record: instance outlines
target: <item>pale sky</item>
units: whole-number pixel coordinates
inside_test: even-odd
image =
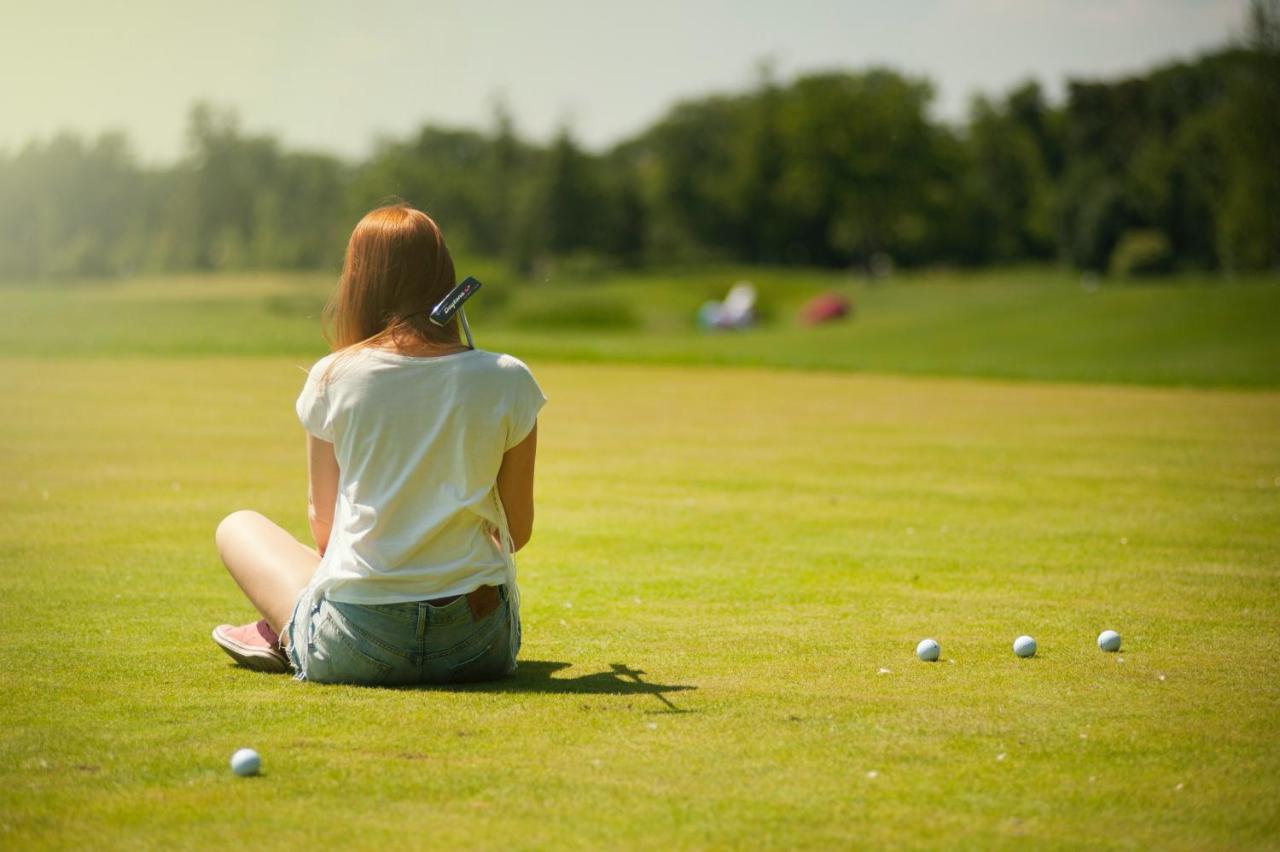
[[[184,150],[187,112],[197,98],[236,108],[245,131],[275,133],[289,147],[365,157],[378,133],[402,138],[427,122],[478,128],[488,126],[495,94],[506,98],[522,136],[543,142],[565,121],[584,145],[597,150],[641,130],[679,100],[751,87],[759,61],[768,57],[784,82],[802,72],[883,65],[931,79],[936,87],[935,115],[946,120],[962,120],[973,93],[1001,93],[1025,78],[1036,78],[1057,98],[1067,77],[1109,78],[1220,47],[1243,30],[1246,0],[785,0],[781,2],[714,0],[526,0],[522,2],[374,0],[359,3],[330,0],[115,0],[0,0],[0,152],[64,128],[92,134],[105,129],[124,129],[145,162],[168,162]]]

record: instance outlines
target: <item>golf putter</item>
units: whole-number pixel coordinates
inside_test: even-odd
[[[456,313],[460,316],[462,326],[470,350],[475,348],[463,306],[464,302],[482,287],[481,282],[473,277],[468,276],[445,296],[432,310],[428,319],[437,326],[442,327],[452,320]]]

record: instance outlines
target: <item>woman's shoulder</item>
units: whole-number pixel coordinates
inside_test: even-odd
[[[332,352],[313,363],[308,372],[311,382],[325,377],[324,384],[329,384],[353,372],[359,374],[387,371],[408,376],[440,376],[454,371],[475,377],[486,376],[499,384],[532,377],[532,372],[524,361],[510,354],[480,349],[467,350],[442,356],[410,356],[378,350],[364,348],[345,352]],[[419,372],[424,366],[428,368],[427,374]]]
[[[308,387],[319,387],[331,383],[334,377],[334,367],[340,353],[335,351],[327,354],[312,363],[310,367],[300,367],[307,375],[306,383]]]
[[[339,354],[335,351],[327,354],[312,363],[309,372],[316,373],[322,372],[334,362]]]
[[[466,381],[471,382],[475,385],[490,388],[503,395],[511,394],[522,395],[529,393],[529,388],[536,388],[538,383],[532,372],[525,362],[510,354],[475,349],[472,354],[463,360]]]
[[[466,363],[475,368],[500,373],[531,373],[529,368],[521,359],[509,354],[477,349],[472,351],[472,358]]]

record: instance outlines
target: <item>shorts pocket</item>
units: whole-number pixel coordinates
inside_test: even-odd
[[[318,625],[315,629],[307,673],[307,680],[324,683],[344,683],[364,685],[380,685],[386,683],[394,669],[392,665],[373,656],[346,628],[327,601],[322,604]]]
[[[387,661],[396,661],[393,665],[407,666],[411,655],[408,650],[415,643],[416,619],[404,617],[400,605],[366,605],[327,601],[326,605],[332,609],[334,619],[340,622],[355,646]]]
[[[484,631],[482,642],[468,644],[456,650],[452,657],[445,660],[450,682],[460,683],[493,680],[503,677],[514,669],[510,632],[506,625],[504,612],[504,622],[499,629]]]

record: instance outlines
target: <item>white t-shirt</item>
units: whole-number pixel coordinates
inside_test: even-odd
[[[320,379],[336,356],[333,352],[313,365],[295,408],[306,431],[333,444],[340,471],[337,500],[329,543],[310,588],[328,599],[352,603],[395,603],[467,593],[479,587],[512,581],[506,555],[490,538],[490,532],[507,532],[495,480],[505,452],[528,436],[546,399],[525,363],[511,356],[477,349],[436,357],[409,356],[366,347],[342,356],[325,384]]]

